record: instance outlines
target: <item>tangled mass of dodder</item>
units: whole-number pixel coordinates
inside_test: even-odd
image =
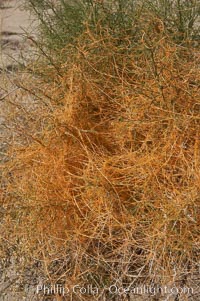
[[[29,70],[36,75],[28,77],[21,87],[38,97],[38,103],[27,119],[23,128],[16,125],[16,132],[20,130],[29,143],[14,144],[9,151],[10,157],[3,170],[5,181],[2,201],[7,211],[7,236],[16,241],[25,253],[44,260],[47,274],[52,281],[61,280],[71,283],[92,283],[97,286],[109,285],[116,281],[120,285],[153,280],[158,283],[164,283],[170,279],[179,279],[186,269],[191,272],[198,262],[199,241],[200,145],[199,49],[194,37],[184,30],[171,30],[166,20],[153,11],[140,5],[134,13],[136,17],[129,23],[129,9],[127,15],[119,5],[111,9],[102,1],[91,1],[88,5],[87,21],[82,22],[74,39],[61,48],[52,45],[54,31],[50,27],[47,16],[44,30],[48,36],[46,47],[42,49],[39,41],[38,46],[45,56],[42,61],[29,65]],[[51,266],[56,261],[65,264],[52,273]],[[116,5],[124,1],[113,1]],[[14,236],[10,231],[14,226]]]

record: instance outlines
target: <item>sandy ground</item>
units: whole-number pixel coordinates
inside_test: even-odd
[[[0,58],[0,70],[5,69],[12,72],[13,67],[15,67],[18,62],[23,62],[24,58],[30,55],[31,50],[31,46],[30,40],[27,39],[27,35],[35,36],[36,32],[36,24],[27,11],[23,11],[23,0],[0,0],[0,27],[1,31],[0,38],[1,45]]]
[[[5,122],[6,95],[12,94],[12,91],[15,91],[15,86],[14,82],[15,76],[15,72],[20,64],[24,65],[26,61],[25,59],[31,56],[33,46],[27,38],[27,34],[34,36],[36,35],[36,24],[33,20],[30,15],[27,11],[23,10],[23,6],[24,0],[0,0],[0,160],[1,158],[1,153],[4,148],[5,144],[5,134],[6,136]]]
[[[33,19],[28,12],[23,9],[24,0],[0,0],[0,150],[4,143],[2,135],[5,134],[5,129],[3,129],[3,125],[5,118],[5,111],[4,109],[6,100],[5,97],[13,91],[15,91],[15,87],[14,80],[16,75],[15,72],[20,65],[24,65],[29,57],[33,56],[33,46],[27,36],[35,37],[37,30],[37,24]]]

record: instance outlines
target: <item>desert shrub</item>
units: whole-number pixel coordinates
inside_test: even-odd
[[[198,262],[199,238],[199,181],[200,177],[199,130],[199,55],[192,41],[188,40],[187,45],[175,43],[174,37],[168,34],[161,19],[145,10],[137,20],[140,29],[137,33],[137,39],[133,40],[132,32],[126,30],[116,33],[117,27],[110,28],[101,23],[101,13],[97,20],[96,27],[92,27],[89,20],[76,38],[76,43],[63,47],[60,54],[67,62],[59,65],[59,75],[53,65],[47,65],[45,71],[47,79],[38,79],[44,91],[48,91],[48,109],[38,107],[36,113],[42,121],[29,146],[15,147],[13,156],[5,165],[3,171],[5,186],[2,192],[2,202],[7,211],[7,230],[13,242],[19,244],[25,253],[44,261],[47,274],[51,282],[62,281],[68,285],[89,283],[102,288],[113,283],[124,286],[146,283],[169,284],[171,279],[187,283],[187,275],[191,275]],[[38,91],[36,80],[30,89]],[[84,296],[73,296],[81,301]],[[107,296],[111,301],[113,296]]]
[[[56,1],[46,0],[41,1],[26,0],[26,5],[35,13],[41,24],[41,31],[43,34],[43,42],[47,43],[48,49],[60,49],[64,47],[69,43],[74,43],[76,37],[84,31],[86,22],[92,31],[96,32],[100,25],[110,31],[115,36],[123,38],[125,32],[131,33],[132,39],[137,40],[137,32],[141,30],[139,21],[140,17],[146,18],[145,12],[158,17],[163,24],[167,33],[178,43],[185,41],[186,38],[198,40],[200,4],[196,1],[180,0],[176,1],[168,0],[155,0],[151,1],[129,0],[95,1],[97,0],[76,0],[72,1],[60,0]]]
[[[198,40],[199,36],[199,20],[200,6],[197,1],[179,0],[175,1],[171,0],[164,0],[156,1],[158,0],[148,1],[146,2],[149,7],[164,23],[169,32],[177,42],[184,42],[186,38],[194,39]]]
[[[140,41],[142,34],[146,35],[149,29],[151,32],[153,27],[156,33],[164,31],[166,36],[170,36],[170,38],[176,44],[190,47],[191,43],[194,47],[198,47],[199,35],[199,11],[200,7],[197,1],[187,1],[183,0],[177,1],[166,0],[152,1],[128,0],[99,1],[93,0],[77,0],[71,1],[59,0],[55,1],[49,0],[38,1],[26,0],[26,5],[35,15],[40,22],[40,34],[37,41],[32,40],[42,55],[42,61],[50,65],[55,69],[56,73],[62,76],[63,64],[67,67],[72,63],[73,54],[77,52],[79,38],[87,29],[92,35],[101,37],[103,33],[109,33],[109,35],[116,39],[116,43],[124,50],[126,45],[126,52],[132,50]],[[46,70],[45,66],[40,69],[40,75],[50,81],[50,77],[45,75],[47,74],[41,70]]]

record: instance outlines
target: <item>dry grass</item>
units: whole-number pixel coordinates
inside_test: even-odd
[[[66,65],[61,65],[62,77],[53,72],[53,68],[46,70],[52,75],[48,93],[52,96],[51,110],[38,106],[36,112],[42,122],[35,127],[32,142],[27,146],[15,148],[13,158],[4,166],[3,174],[7,181],[3,193],[2,203],[7,210],[7,234],[14,226],[14,233],[6,237],[21,244],[24,252],[36,258],[44,260],[47,276],[54,282],[63,280],[67,285],[75,283],[92,283],[100,287],[116,282],[120,285],[127,283],[140,283],[151,280],[165,284],[191,273],[197,264],[199,247],[200,144],[199,54],[189,41],[187,47],[175,45],[165,33],[162,22],[155,18],[151,25],[147,24],[139,43],[132,45],[128,35],[123,41],[114,38],[101,28],[96,36],[89,29],[80,37],[76,53],[70,57],[71,65],[66,71]]]

